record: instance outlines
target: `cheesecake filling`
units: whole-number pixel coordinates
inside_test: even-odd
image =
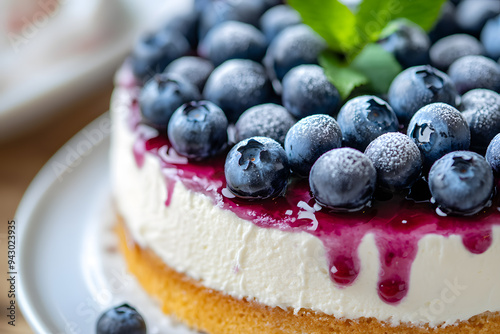
[[[226,188],[223,170],[225,155],[200,163],[190,162],[170,148],[165,135],[140,123],[140,114],[136,101],[138,89],[125,67],[120,73],[112,104],[113,131],[111,159],[114,195],[118,209],[136,242],[142,247],[151,249],[172,268],[202,282],[206,287],[218,290],[234,297],[252,299],[269,306],[296,309],[309,309],[348,319],[371,317],[396,325],[402,323],[436,326],[449,325],[487,311],[500,312],[500,214],[497,202],[484,212],[471,217],[444,217],[437,215],[430,203],[420,203],[395,196],[389,199],[375,200],[370,208],[358,213],[333,213],[315,203],[306,181],[294,180],[289,186],[285,197],[264,201],[237,200]]]

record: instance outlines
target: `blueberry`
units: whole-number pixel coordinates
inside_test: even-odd
[[[500,133],[493,138],[488,147],[486,152],[486,156],[485,156],[487,161],[490,165],[495,173],[500,176]]]
[[[258,29],[251,25],[245,23],[234,21],[227,21],[216,26],[209,31],[199,46],[198,53],[202,56],[211,60],[217,66],[229,59],[249,59],[255,61],[260,62],[264,56],[267,48],[267,43],[265,37]]]
[[[395,78],[391,84],[388,95],[389,103],[393,108],[401,123],[406,124],[415,113],[419,109],[428,104],[436,102],[443,102],[455,106],[459,97],[452,81],[446,74],[428,65],[424,66],[411,67],[402,72]]]
[[[279,143],[269,138],[263,137],[253,137],[244,140],[235,145],[228,154],[225,163],[225,175],[228,189],[237,197],[253,199],[259,199],[274,198],[284,194],[290,174],[290,170],[285,151]]]
[[[301,18],[297,11],[291,7],[287,5],[279,5],[270,9],[263,14],[260,20],[260,26],[262,31],[266,37],[267,41],[270,42],[283,30],[288,27],[301,23]]]
[[[127,304],[123,304],[123,305],[115,307],[102,314],[97,323],[96,330],[96,334],[120,334],[124,333],[135,334],[146,334],[147,331],[145,322],[142,316],[132,307]]]
[[[391,190],[399,190],[411,187],[421,174],[422,166],[422,160],[420,151],[414,142],[406,135],[396,132],[391,132],[382,135],[372,141],[365,151],[365,155],[372,161],[377,172],[377,182],[382,187]]]
[[[317,65],[301,65],[294,68],[287,73],[283,80],[283,85],[282,98],[283,104],[292,115],[299,119],[314,114],[334,114],[337,110],[341,101],[339,93],[335,86],[329,82],[324,72],[323,68]]]
[[[235,138],[238,142],[248,138],[258,136],[271,138],[283,145],[287,133],[291,126],[295,125],[295,120],[291,114],[283,107],[279,105],[269,103],[267,104],[257,105],[245,111],[238,120],[235,125]]]
[[[457,5],[456,19],[459,26],[465,31],[474,35],[478,35],[488,19],[492,18],[500,13],[500,2],[496,0],[463,0]]]
[[[203,13],[208,5],[213,1],[211,0],[194,0],[194,8],[197,13]]]
[[[198,41],[199,14],[193,6],[192,10],[184,13],[178,14],[171,18],[165,25],[165,29],[178,31],[180,33],[189,41],[191,47],[194,49],[196,48]]]
[[[355,148],[359,150],[364,150],[372,140],[385,133],[398,131],[399,127],[399,123],[396,115],[390,105],[383,100],[375,96],[365,95],[350,100],[342,107],[338,115],[337,120],[342,131],[343,137],[343,145]]]
[[[471,147],[476,150],[483,151],[486,149],[490,142],[497,133],[500,133],[500,95],[497,93],[490,90],[482,89],[476,89],[470,91],[463,96],[462,106],[464,110],[463,115],[468,122],[471,134]]]
[[[330,116],[321,114],[317,114],[303,118],[290,128],[285,138],[285,149],[292,171],[299,176],[304,177],[308,176],[311,168],[318,158],[325,153],[330,150],[341,147],[342,141],[342,135],[340,127],[334,118]]]
[[[182,34],[174,30],[163,29],[157,32],[149,34],[140,39],[136,44],[131,55],[133,72],[139,79],[145,82],[158,73],[161,73],[169,63],[178,58],[187,54],[190,48],[189,43]]]
[[[405,22],[398,21],[390,26],[392,33],[377,42],[384,48],[384,49],[393,54],[399,63],[405,68],[418,65],[423,65],[428,63],[428,53],[431,43],[429,38],[425,31],[417,25]]]
[[[500,15],[495,18],[489,20],[484,27],[481,33],[481,40],[486,50],[486,54],[490,57],[496,59],[500,57]]]
[[[494,187],[494,179],[492,169],[485,159],[477,153],[465,151],[456,151],[448,154],[437,161],[432,167],[429,174],[429,185],[431,193],[435,201],[443,212],[450,214],[465,215],[469,215],[477,213],[487,205],[491,199]]]
[[[172,74],[176,75],[183,78],[186,81],[198,87],[201,92],[209,76],[214,69],[214,65],[208,60],[199,57],[187,56],[186,57],[182,57],[175,60],[165,69],[165,73]]]
[[[141,91],[139,98],[139,102],[143,118],[150,124],[160,128],[166,127],[171,116],[175,110],[183,104],[191,101],[200,99],[200,94],[197,88],[191,84],[174,75],[166,74],[157,74],[154,78],[147,82]]]
[[[454,34],[458,33],[459,29],[456,20],[456,6],[452,2],[447,1],[443,5],[441,9],[440,17],[432,29],[429,33],[430,38],[432,43],[434,43],[438,40],[444,37]]]
[[[459,94],[463,94],[470,90],[478,88],[483,88],[498,91],[500,91],[500,66],[494,61],[483,56],[465,56],[455,61],[449,68],[448,75],[455,84],[456,87]]]
[[[261,16],[267,9],[267,4],[263,1],[256,0],[254,1],[232,0],[212,0],[204,6],[200,19],[199,33],[200,41],[204,38],[210,29],[221,23],[228,21],[238,21],[250,24],[258,27],[259,20]]]
[[[228,119],[231,123],[235,122],[243,112],[253,106],[269,102],[273,93],[271,84],[267,76],[264,68],[258,63],[248,60],[233,59],[225,62],[215,69],[208,79],[203,92],[205,99],[209,100],[213,102],[224,110]]]
[[[376,171],[370,159],[362,153],[352,148],[340,148],[331,150],[324,154],[314,163],[309,176],[309,182],[312,193],[318,203],[329,208],[340,211],[354,211],[362,209],[370,200],[374,192],[377,178]]]
[[[207,101],[196,101],[187,103],[178,108],[172,116],[168,125],[168,137],[172,146],[178,153],[191,159],[199,160],[211,157],[219,153],[226,147],[228,139],[227,133],[228,121],[223,111],[217,106],[211,102]]]
[[[408,136],[416,143],[422,154],[424,161],[424,166],[429,167],[437,160],[449,152],[468,149],[470,145],[470,133],[468,125],[463,115],[456,108],[444,103],[433,103],[422,108],[414,115],[409,124],[407,132]]]
[[[270,45],[265,56],[264,62],[269,72],[273,74],[277,79],[281,81],[287,72],[294,67],[304,64],[317,64],[319,55],[326,47],[325,41],[314,32],[309,26],[303,24],[299,24],[285,28],[282,32],[277,35]]]
[[[475,37],[465,34],[455,34],[443,38],[439,40],[430,48],[429,53],[431,64],[441,70],[446,71],[450,65],[460,57],[471,55],[482,55],[484,52],[484,48],[480,42]]]

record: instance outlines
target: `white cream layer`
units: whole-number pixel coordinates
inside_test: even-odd
[[[112,104],[113,125],[111,155],[111,171],[114,195],[118,209],[136,242],[152,250],[163,259],[168,266],[202,282],[206,287],[220,291],[237,298],[254,299],[263,304],[275,307],[320,311],[341,318],[355,319],[361,317],[371,317],[394,324],[407,323],[417,325],[428,324],[432,326],[449,325],[487,311],[500,311],[500,227],[494,227],[492,246],[483,254],[475,255],[466,250],[459,236],[446,237],[430,234],[419,240],[418,253],[412,267],[408,294],[399,305],[395,306],[384,303],[377,294],[377,284],[379,277],[379,254],[373,234],[366,234],[358,250],[361,263],[359,275],[352,286],[340,288],[330,280],[324,247],[319,239],[307,233],[293,233],[272,229],[260,228],[228,211],[215,206],[208,196],[187,190],[181,182],[176,182],[170,206],[166,207],[167,185],[157,158],[147,152],[142,169],[137,166],[132,150],[135,138],[126,121],[130,99],[126,92],[116,89]]]

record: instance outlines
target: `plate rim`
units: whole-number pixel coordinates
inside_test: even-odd
[[[34,222],[33,215],[37,208],[41,199],[58,180],[59,174],[55,174],[51,168],[52,164],[64,157],[68,153],[63,150],[66,145],[72,146],[84,139],[86,139],[85,132],[99,127],[102,121],[110,119],[110,114],[108,110],[79,131],[57,150],[57,151],[43,166],[30,183],[21,200],[14,215],[14,219],[19,227],[18,229],[16,250],[17,278],[17,284],[18,294],[16,300],[24,318],[32,330],[37,333],[46,333],[50,332],[45,323],[36,310],[30,303],[30,298],[22,276],[23,260],[25,249],[23,242],[26,238],[29,228]],[[75,163],[81,159],[88,159],[89,153],[97,147],[105,143],[110,136],[110,133],[104,133],[102,140],[96,143],[92,143],[84,150],[77,152],[78,157],[73,163],[64,166],[61,173],[65,173],[69,170],[75,167]]]

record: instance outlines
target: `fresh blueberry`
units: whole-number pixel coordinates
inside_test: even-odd
[[[273,93],[272,87],[265,70],[261,65],[255,62],[248,60],[233,59],[225,62],[215,69],[208,79],[203,92],[205,99],[209,100],[213,102],[224,110],[230,123],[234,123],[244,111],[253,106],[269,102]]]
[[[429,53],[431,64],[441,70],[446,71],[452,63],[461,57],[471,55],[482,55],[484,52],[484,47],[475,37],[465,34],[455,34],[443,38],[439,40],[430,48]]]
[[[468,122],[471,134],[471,147],[475,150],[484,152],[490,142],[497,133],[500,133],[500,95],[497,93],[490,90],[482,89],[476,89],[470,91],[463,96],[462,105],[464,110],[463,115]]]
[[[214,65],[208,60],[198,57],[188,56],[179,58],[168,65],[166,69],[165,68],[165,73],[176,75],[183,78],[186,81],[198,87],[201,92],[209,76],[214,69]]]
[[[267,51],[264,62],[269,72],[273,74],[277,79],[281,81],[288,71],[297,66],[304,64],[317,64],[319,55],[326,47],[325,41],[314,32],[309,26],[303,24],[299,24],[286,28],[274,38]]]
[[[448,75],[455,84],[456,87],[459,94],[463,94],[473,89],[480,88],[488,89],[496,91],[500,91],[500,66],[494,61],[483,56],[465,56],[455,61],[449,68]]]
[[[208,5],[208,4],[212,2],[212,0],[194,0],[194,8],[197,13],[203,13]]]
[[[362,153],[352,148],[340,148],[329,151],[324,154],[314,163],[309,176],[309,182],[311,191],[317,202],[322,205],[338,211],[354,211],[362,209],[370,200],[375,190],[377,175],[376,171],[370,159]]]
[[[464,31],[477,36],[487,21],[500,13],[500,1],[496,0],[462,0],[457,6],[456,19],[458,24]]]
[[[341,109],[337,117],[338,123],[342,131],[343,137],[343,145],[355,148],[359,150],[363,150],[367,147],[369,143],[382,134],[389,132],[394,132],[399,130],[399,123],[396,115],[390,105],[383,100],[375,96],[365,95],[349,100]]]
[[[311,168],[318,158],[325,153],[333,149],[341,147],[342,141],[342,135],[340,127],[334,118],[330,116],[321,114],[317,114],[303,118],[290,128],[285,138],[285,149],[292,171],[299,176],[304,177],[308,176]]]
[[[178,14],[173,17],[166,23],[165,28],[168,30],[174,30],[179,32],[189,41],[190,45],[193,49],[196,49],[198,41],[199,14],[193,6],[192,10],[184,13]]]
[[[492,169],[486,160],[480,155],[476,153],[467,151],[456,151],[448,154],[437,161],[432,167],[429,174],[429,185],[431,193],[435,201],[443,212],[448,214],[467,215],[475,214],[488,205],[493,193],[494,185],[494,179]]]
[[[399,63],[405,68],[413,66],[428,64],[428,54],[431,43],[429,38],[425,31],[417,25],[402,21],[398,21],[389,26],[389,28],[392,32],[377,42],[384,48],[384,49],[393,54]]]
[[[408,136],[416,143],[422,154],[424,161],[424,166],[429,167],[437,160],[449,152],[460,150],[467,150],[470,145],[470,133],[468,125],[463,115],[456,108],[444,103],[433,103],[422,108],[414,115],[409,124],[407,132]]]
[[[295,120],[291,114],[283,107],[279,105],[269,103],[267,104],[257,105],[245,111],[238,120],[235,125],[235,138],[237,142],[241,141],[248,138],[258,136],[271,138],[283,145],[288,130],[295,124]]]
[[[283,104],[288,111],[298,119],[314,114],[334,114],[337,110],[341,101],[339,93],[335,86],[328,80],[324,72],[323,68],[317,65],[300,65],[289,71],[284,77],[283,82],[282,98]]]
[[[172,146],[178,153],[191,159],[199,160],[211,157],[219,153],[226,147],[228,139],[227,133],[228,121],[223,111],[217,106],[211,102],[207,101],[193,101],[183,105],[175,111],[170,120],[168,126],[168,137]]]
[[[264,13],[260,20],[260,27],[266,38],[269,43],[283,30],[288,27],[301,23],[301,18],[297,11],[292,8],[288,5],[279,5],[270,9]]]
[[[487,161],[490,165],[495,173],[500,176],[500,133],[493,138],[488,147],[486,152],[486,156],[485,156]]]
[[[411,67],[402,72],[395,78],[391,84],[388,95],[389,103],[393,108],[401,123],[406,124],[415,113],[419,109],[428,104],[436,102],[442,102],[455,106],[459,97],[454,85],[450,78],[444,73],[428,65],[424,66]]]
[[[432,29],[429,33],[430,38],[432,43],[434,43],[438,40],[442,38],[459,32],[458,25],[456,21],[456,6],[452,2],[448,1],[443,4],[441,10],[440,17]]]
[[[96,334],[120,334],[124,333],[135,334],[146,334],[147,332],[145,321],[141,315],[132,307],[127,304],[123,304],[123,305],[115,307],[102,314],[97,323],[96,330]]]
[[[229,59],[249,59],[255,61],[260,62],[264,56],[267,48],[267,43],[265,37],[258,29],[251,25],[245,23],[234,21],[227,21],[216,26],[209,31],[198,47],[198,53],[202,56],[211,60],[217,66]]]
[[[168,74],[156,74],[154,78],[147,82],[141,91],[139,98],[139,104],[141,109],[142,115],[146,122],[159,128],[166,127],[171,116],[175,110],[183,104],[195,100],[199,100],[201,97],[197,88],[193,85],[174,75]]]
[[[500,15],[495,18],[489,20],[484,27],[481,33],[481,40],[486,50],[486,54],[490,57],[496,59],[500,57]]]
[[[391,132],[382,135],[372,141],[365,151],[365,155],[372,161],[377,172],[377,183],[384,188],[391,190],[399,190],[411,187],[421,174],[422,166],[422,160],[420,151],[414,142],[408,136],[398,132]]]
[[[264,1],[256,0],[249,1],[237,0],[212,0],[204,6],[200,19],[199,33],[200,41],[204,38],[210,29],[221,23],[228,21],[238,21],[256,26],[258,26],[259,20],[261,16],[267,9],[267,5]]]
[[[176,59],[185,55],[189,52],[190,47],[189,43],[182,34],[174,30],[163,29],[145,36],[138,41],[135,46],[131,55],[133,72],[143,82],[147,81],[156,74],[162,72],[169,63]]]
[[[280,144],[272,139],[265,137],[253,137],[244,140],[235,145],[228,154],[225,163],[225,175],[228,189],[235,195],[242,198],[259,199],[273,198],[284,194],[290,174],[289,166],[284,149]]]

